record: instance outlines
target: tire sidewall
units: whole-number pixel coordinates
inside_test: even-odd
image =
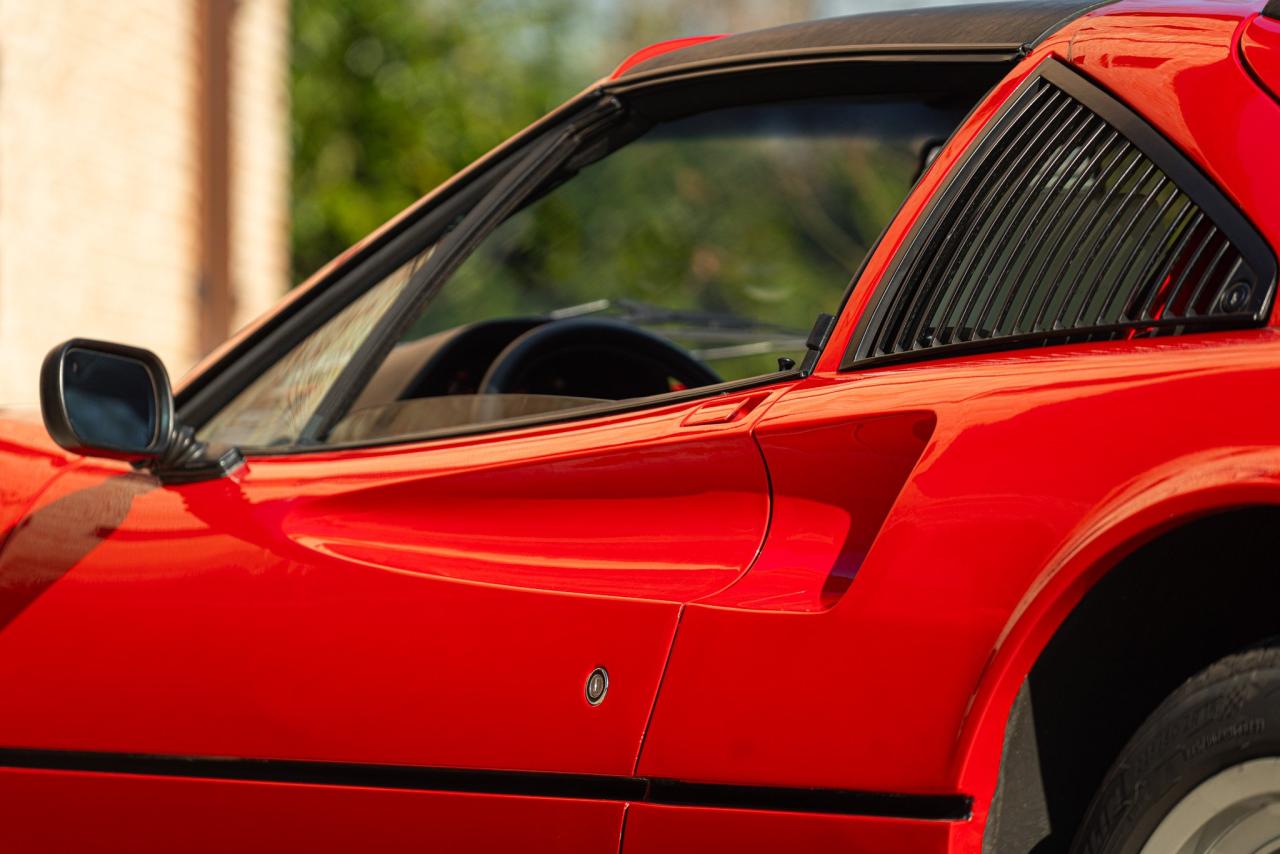
[[[1157,709],[1122,752],[1088,811],[1073,849],[1076,854],[1138,854],[1167,814],[1196,787],[1218,773],[1249,760],[1280,755],[1280,650],[1268,649],[1264,667],[1230,669],[1219,678],[1211,678],[1221,663],[1180,688]]]

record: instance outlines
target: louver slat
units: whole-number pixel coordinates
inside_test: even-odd
[[[1052,113],[1054,99],[1043,99],[1037,102],[1025,99],[1014,112],[1015,119],[995,134],[995,142],[1003,145],[1002,154],[975,171],[979,174],[965,176],[961,183],[965,194],[963,204],[949,216],[949,229],[942,239],[941,251],[916,257],[923,270],[920,274],[920,281],[935,283],[933,288],[918,288],[913,295],[904,288],[901,295],[904,300],[910,297],[909,304],[899,310],[909,318],[920,300],[925,300],[927,306],[932,304],[931,297],[942,297],[947,290],[936,286],[935,279],[941,264],[943,281],[951,276],[964,253],[962,242],[967,235],[984,235],[986,231],[977,227],[982,220],[984,206],[979,202],[991,200],[990,175],[1007,172],[1017,167],[1018,162],[1006,162],[1006,158],[1013,159],[1014,154],[1028,149],[1037,132],[1043,132]],[[994,222],[989,220],[984,227],[989,228]],[[1065,107],[1065,101],[1059,101],[1058,107]],[[959,296],[958,290],[953,293],[953,299]],[[950,313],[950,303],[945,311]]]
[[[1274,296],[1276,261],[1266,244],[1218,190],[1145,122],[1070,70],[1051,60],[1026,82],[944,186],[862,320],[841,368],[889,360],[916,359],[956,351],[1109,339],[1262,325]]]
[[[939,318],[952,318],[952,314],[961,304],[960,316],[964,316],[969,308],[968,303],[961,301],[966,295],[963,289],[938,287],[938,283],[949,281],[966,254],[965,250],[955,251],[955,246],[963,246],[965,234],[973,234],[973,223],[985,222],[987,230],[995,224],[988,211],[980,202],[991,204],[997,197],[987,181],[973,188],[951,227],[950,239],[951,245],[934,254],[921,280],[924,285],[919,291],[931,294],[927,306],[940,302],[942,297],[948,297]],[[1052,105],[1052,99],[1043,99],[1042,104],[1025,104],[1023,114],[1029,118],[1018,123],[1018,133],[1014,134],[992,166],[991,172],[998,172],[1007,158],[1015,166],[1027,160],[1029,147],[1025,138],[1032,129],[1043,129]],[[974,251],[982,245],[987,232],[977,234],[969,243],[969,251]],[[948,335],[955,334],[956,324],[936,323],[934,328],[947,330]],[[932,278],[936,269],[941,269],[940,278]],[[941,343],[934,334],[928,343]],[[918,340],[921,333],[915,332],[915,336]]]
[[[1048,252],[1033,276],[1034,281],[1046,281],[1040,308],[1032,325],[1033,330],[1061,329],[1061,314],[1055,314],[1047,328],[1044,323],[1055,300],[1061,297],[1060,310],[1064,310],[1069,301],[1070,289],[1063,286],[1063,281],[1072,265],[1079,262],[1079,248],[1097,222],[1083,215],[1088,206],[1097,203],[1097,195],[1117,171],[1123,169],[1131,152],[1117,131],[1102,155],[1091,161],[1080,180],[1087,186],[1070,194],[1064,194],[1064,201],[1070,196],[1073,202],[1058,224],[1062,229],[1061,239],[1052,242],[1052,251]]]

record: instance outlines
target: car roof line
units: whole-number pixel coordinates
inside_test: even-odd
[[[1077,17],[1112,1],[1078,0],[1025,0],[1021,2],[1004,2],[919,8],[851,15],[796,23],[724,36],[702,36],[659,43],[632,54],[608,79],[624,81],[634,76],[712,64],[733,64],[783,58],[801,58],[827,54],[872,51],[899,52],[972,50],[978,52],[1029,49]]]

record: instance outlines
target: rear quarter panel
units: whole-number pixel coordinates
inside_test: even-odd
[[[1243,67],[1237,41],[1254,8],[1235,4],[1162,4],[1140,1],[1104,7],[1040,48],[977,109],[944,150],[887,233],[852,295],[816,375],[770,410],[757,428],[762,442],[810,424],[818,430],[906,413],[931,413],[937,420],[928,444],[844,595],[827,610],[803,612],[768,606],[742,593],[765,587],[759,562],[735,587],[686,608],[638,769],[644,775],[919,793],[958,792],[975,796],[975,820],[957,833],[957,851],[979,846],[987,801],[994,790],[1003,728],[1015,689],[1069,609],[1118,557],[1171,526],[1233,505],[1280,502],[1280,434],[1274,397],[1280,342],[1274,329],[1070,346],[837,373],[840,356],[881,276],[947,171],[1023,76],[1047,55],[1057,55],[1141,113],[1227,192],[1274,247],[1280,240],[1280,162],[1273,154],[1280,133],[1280,107]],[[813,465],[813,494],[827,494],[834,466]],[[800,476],[774,489],[810,494]]]
[[[1280,19],[1258,15],[1248,21],[1241,35],[1241,54],[1246,65],[1264,87],[1275,97],[1280,99]]]
[[[1273,390],[1280,379],[1280,335],[1271,329],[1143,342],[1118,342],[952,360],[817,379],[775,405],[757,430],[763,435],[809,425],[855,424],[901,412],[933,412],[937,421],[929,442],[852,582],[835,606],[821,612],[782,611],[738,596],[753,583],[754,569],[733,588],[686,608],[641,759],[640,773],[647,776],[925,793],[961,791],[980,796],[989,780],[964,762],[967,720],[988,706],[985,672],[1004,655],[1012,628],[1043,592],[1060,597],[1055,569],[1081,573],[1080,554],[1106,534],[1115,549],[1134,547],[1156,529],[1242,500],[1280,502],[1280,425]],[[832,469],[816,459],[808,477],[822,482]],[[799,477],[779,489],[806,490]]]

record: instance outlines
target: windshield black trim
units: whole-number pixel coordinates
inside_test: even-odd
[[[339,310],[324,311],[335,288],[342,303],[349,302],[383,276],[370,279],[370,264],[389,273],[421,251],[431,236],[443,230],[441,223],[451,221],[491,188],[511,166],[510,156],[558,125],[591,108],[602,97],[599,85],[593,85],[510,137],[412,204],[329,264],[314,273],[245,333],[237,333],[215,351],[214,359],[185,378],[175,390],[176,415],[185,423],[198,427],[252,380],[239,380],[243,363],[257,364],[266,344],[267,352],[290,349],[270,346],[277,333],[295,324],[300,314],[313,321],[303,333],[290,339],[295,343]],[[416,245],[418,250],[405,253],[405,244]],[[310,317],[318,307],[320,319]]]
[[[402,292],[382,315],[323,398],[296,441],[301,445],[314,445],[323,441],[403,334],[445,282],[481,241],[545,183],[580,147],[586,135],[620,119],[624,111],[615,98],[604,98],[553,134],[539,141],[513,166],[496,186],[442,239],[424,265],[413,274]]]
[[[327,277],[323,286],[311,287],[298,298],[284,306],[261,327],[236,345],[213,366],[176,395],[177,417],[181,423],[199,427],[248,386],[269,366],[281,359],[304,339],[372,287],[421,253],[506,173],[502,164],[441,201],[439,205],[387,239],[378,251],[354,266],[345,264]]]

